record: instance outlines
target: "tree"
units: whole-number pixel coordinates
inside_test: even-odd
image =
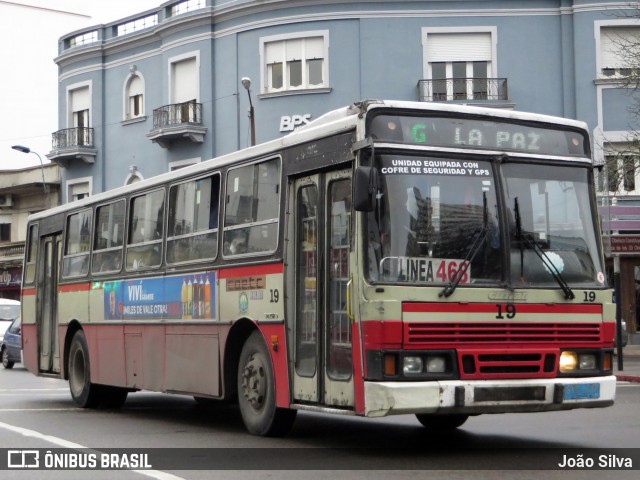
[[[606,142],[604,146],[606,181],[604,187],[613,192],[636,190],[635,179],[635,173],[640,167],[640,129],[631,125],[640,125],[640,5],[636,2],[627,4],[626,10],[621,10],[614,13],[617,18],[627,20],[624,27],[606,27],[601,30],[602,76],[621,88],[628,90],[630,101],[628,109],[630,123],[628,140],[624,142]]]

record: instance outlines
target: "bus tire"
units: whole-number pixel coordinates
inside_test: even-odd
[[[243,421],[249,433],[261,436],[284,436],[291,430],[298,411],[276,407],[274,374],[270,359],[270,355],[260,332],[254,331],[247,339],[242,349],[239,361],[238,376],[238,401]]]
[[[4,368],[9,369],[13,368],[14,364],[14,362],[9,359],[9,355],[8,348],[4,347],[1,352],[2,364]]]
[[[455,429],[463,425],[469,417],[469,415],[459,414],[447,414],[443,415],[429,414],[416,414],[415,416],[422,425],[427,428],[433,430],[450,430]]]
[[[68,369],[70,391],[75,404],[83,408],[93,408],[97,407],[100,401],[99,386],[91,383],[89,355],[86,339],[83,330],[78,330],[73,337],[69,350]]]

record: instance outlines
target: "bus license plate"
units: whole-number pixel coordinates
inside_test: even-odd
[[[589,383],[591,384],[586,384],[564,385],[564,400],[594,399],[600,398],[600,384],[596,383]]]

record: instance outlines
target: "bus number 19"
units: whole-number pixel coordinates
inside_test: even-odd
[[[509,319],[513,319],[516,315],[516,306],[513,304],[506,304],[504,305],[500,304],[496,304],[497,309],[498,313],[495,319],[504,319],[505,317]]]
[[[278,303],[279,301],[279,290],[277,289],[270,289],[270,303]]]

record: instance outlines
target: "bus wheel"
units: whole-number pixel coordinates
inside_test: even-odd
[[[9,359],[9,354],[8,350],[5,346],[2,350],[2,364],[6,369],[10,369],[14,366],[14,362]]]
[[[95,385],[90,382],[90,369],[88,349],[85,336],[83,331],[79,330],[75,334],[71,342],[69,351],[68,368],[70,392],[75,403],[82,408],[96,408],[100,400],[99,395],[99,386]]]
[[[449,430],[457,428],[463,425],[467,420],[469,416],[461,414],[449,414],[445,415],[425,414],[416,414],[416,417],[421,424],[429,429],[436,430]]]
[[[243,346],[239,361],[238,376],[238,398],[240,410],[245,425],[250,434],[265,436],[282,436],[287,434],[292,427],[297,414],[296,410],[277,408],[275,400],[275,383],[268,350],[260,333],[256,330],[249,337]]]

